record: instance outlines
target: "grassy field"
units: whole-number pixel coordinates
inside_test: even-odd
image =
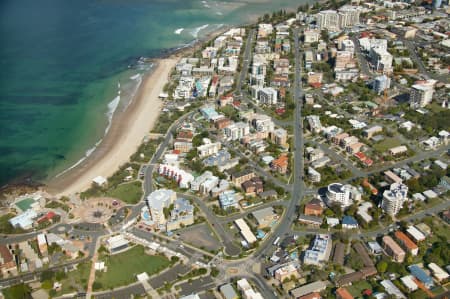
[[[401,143],[397,138],[391,137],[392,138],[387,138],[379,143],[378,143],[373,146],[376,150],[380,152],[384,152],[391,148],[402,145],[401,144]]]
[[[60,281],[62,283],[62,287],[61,291],[59,291],[54,295],[58,296],[69,293],[81,291],[87,291],[87,283],[91,267],[91,262],[85,262],[78,264],[77,269],[73,271],[67,272],[66,276]]]
[[[132,248],[122,253],[103,258],[107,268],[107,272],[97,272],[95,283],[97,289],[108,289],[136,282],[136,275],[145,272],[150,276],[168,267],[171,263],[168,259],[162,256],[152,256],[145,254],[144,247],[139,245]]]
[[[107,196],[119,199],[124,202],[130,204],[135,204],[139,202],[143,194],[141,182],[137,181],[135,182],[127,183],[118,185],[117,187],[107,192]]]
[[[3,294],[5,299],[9,299],[26,298],[31,298],[31,290],[29,286],[22,283],[22,284],[12,286],[3,290],[2,291]]]

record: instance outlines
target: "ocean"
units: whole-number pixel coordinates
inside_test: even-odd
[[[303,3],[302,0],[249,0],[245,1],[181,0],[22,0],[0,0],[0,186],[13,182],[30,180],[44,182],[79,162],[93,151],[104,135],[114,112],[124,109],[136,91],[141,81],[141,75],[151,69],[151,64],[139,62],[140,57],[159,57],[168,50],[184,46],[201,37],[226,25],[235,25],[249,22],[254,17],[283,8],[294,8]]]

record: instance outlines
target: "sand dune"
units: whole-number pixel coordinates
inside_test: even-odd
[[[99,176],[108,177],[114,173],[120,166],[128,161],[130,156],[135,152],[145,136],[151,130],[161,111],[162,105],[159,95],[168,79],[170,72],[177,62],[176,58],[158,60],[155,70],[146,78],[134,100],[130,105],[125,112],[114,116],[110,130],[96,150],[84,161],[78,166],[57,178],[50,181],[48,185],[48,191],[56,196],[69,195],[83,191],[90,186],[94,177]]]

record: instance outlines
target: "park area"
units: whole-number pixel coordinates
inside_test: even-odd
[[[119,199],[125,203],[130,204],[134,204],[138,203],[141,199],[143,192],[141,182],[137,181],[129,183],[124,183],[119,185],[113,189],[109,190],[106,192],[106,196]]]
[[[401,142],[397,139],[399,138],[389,137],[391,138],[387,138],[382,141],[378,143],[373,146],[378,152],[383,153],[390,149],[401,145]]]
[[[136,275],[145,272],[150,276],[163,270],[171,265],[171,261],[164,256],[156,255],[152,256],[146,254],[143,246],[138,245],[126,251],[121,253],[109,256],[107,255],[100,257],[99,260],[104,261],[107,271],[105,272],[96,272],[96,279],[93,286],[95,291],[100,290],[110,289],[121,286],[130,284],[137,281],[136,279]]]

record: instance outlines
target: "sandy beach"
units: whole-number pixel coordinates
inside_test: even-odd
[[[88,188],[92,183],[92,179],[98,176],[102,176],[106,178],[112,175],[120,166],[128,161],[130,156],[135,152],[145,136],[149,133],[158,117],[162,107],[162,102],[159,97],[172,69],[179,60],[175,57],[155,61],[158,64],[151,74],[147,76],[135,98],[125,112],[114,116],[110,130],[96,150],[84,161],[78,166],[64,174],[50,181],[47,188],[48,192],[56,196],[69,195],[81,192]]]

